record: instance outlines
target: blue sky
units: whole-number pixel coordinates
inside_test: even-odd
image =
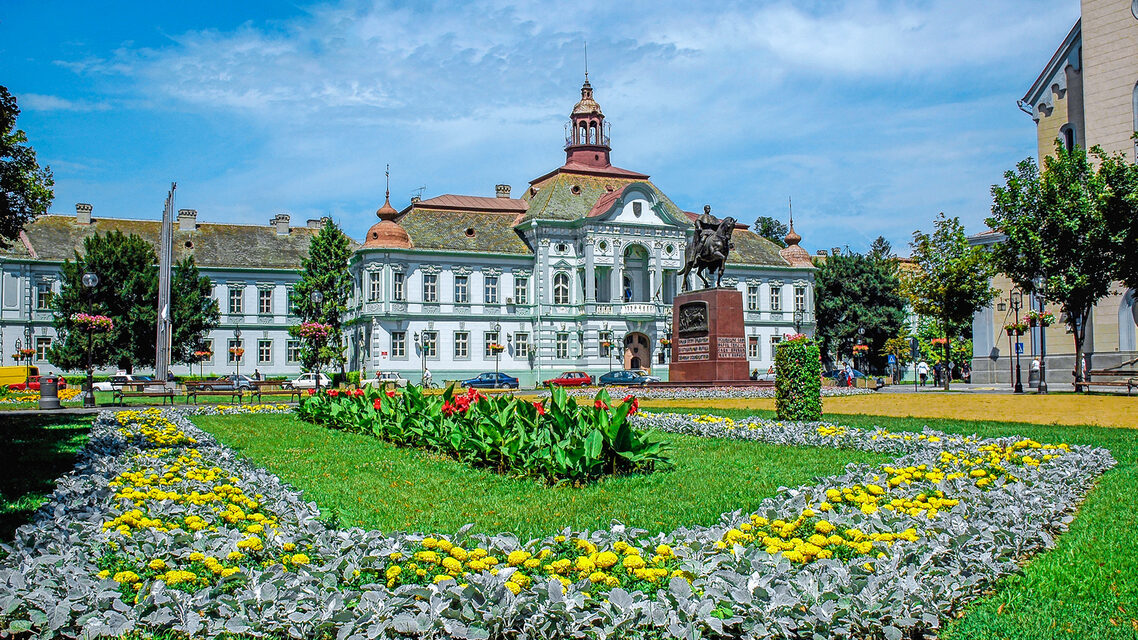
[[[355,238],[362,238],[384,196],[384,164],[391,163],[393,204],[401,209],[421,185],[426,197],[447,193],[493,196],[495,183],[510,183],[519,194],[528,181],[563,163],[563,123],[580,93],[583,41],[588,40],[590,79],[612,128],[613,164],[646,173],[680,206],[693,211],[710,202],[716,213],[749,222],[761,214],[786,219],[787,197],[793,197],[796,227],[809,250],[839,246],[861,251],[882,234],[904,254],[914,228],[928,228],[938,210],[961,217],[970,230],[979,230],[990,206],[989,187],[1020,159],[1035,154],[1034,124],[1015,106],[1079,15],[1079,0],[1002,0],[691,2],[458,3],[280,2],[110,3],[7,0],[0,11],[0,82],[16,95],[23,111],[18,122],[56,178],[55,213],[73,213],[76,201],[93,203],[96,216],[158,218],[170,180],[179,182],[177,207],[198,209],[200,220],[266,224],[275,212],[290,212],[294,223],[330,214]]]

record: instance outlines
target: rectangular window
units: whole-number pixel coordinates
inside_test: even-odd
[[[229,290],[229,314],[243,314],[243,289],[231,287]]]
[[[758,285],[747,285],[747,309],[750,311],[759,311],[759,289]]]
[[[47,361],[47,353],[52,343],[52,337],[41,337],[43,336],[35,338],[36,361],[42,363]]]
[[[374,302],[379,301],[381,297],[382,285],[382,271],[370,271],[368,274],[368,302]]]
[[[406,331],[396,331],[391,333],[391,358],[406,358]]]
[[[759,338],[756,336],[748,336],[748,358],[754,360],[761,359]]]
[[[50,310],[51,308],[53,295],[51,285],[50,283],[41,283],[36,285],[36,310]]]
[[[492,358],[496,355],[491,349],[491,344],[498,344],[498,332],[484,332],[484,357],[488,358]]]
[[[227,363],[232,364],[244,359],[238,357],[234,350],[243,348],[243,340],[230,338],[228,341],[228,347],[227,351],[228,357]]]
[[[273,313],[273,291],[270,289],[259,289],[258,294],[258,310],[259,314],[266,315]]]
[[[600,348],[599,352],[601,357],[609,358],[613,348],[612,345],[613,335],[611,331],[599,331],[599,338]]]
[[[426,358],[434,358],[438,356],[437,344],[438,340],[436,331],[424,331],[422,334],[422,342],[423,356]]]
[[[795,311],[804,311],[806,307],[806,287],[796,286],[794,290],[795,300]]]
[[[272,359],[272,340],[268,339],[259,339],[258,344],[257,362],[260,364],[270,363]]]
[[[568,359],[569,355],[569,334],[566,332],[558,332],[556,335],[555,350],[555,357],[559,359]]]
[[[423,301],[426,302],[433,303],[438,302],[438,293],[437,288],[438,278],[438,274],[424,274],[423,279]]]
[[[289,339],[286,345],[286,360],[288,364],[295,364],[300,362],[300,354],[301,344],[299,340]]]
[[[457,304],[465,304],[469,303],[469,277],[464,275],[456,275],[454,282],[454,302]]]
[[[469,357],[469,332],[456,332],[454,335],[454,357],[457,359],[464,359]]]
[[[529,338],[529,334],[525,332],[514,333],[514,354],[515,358],[528,358],[530,351]]]
[[[770,311],[777,312],[782,310],[782,287],[772,285],[770,289]]]
[[[770,343],[771,343],[770,360],[774,360],[778,344],[782,341],[783,337],[779,335],[771,336]]]
[[[297,315],[295,292],[291,287],[286,289],[287,313],[289,316],[293,316]]]
[[[516,304],[523,305],[528,304],[528,277],[523,277],[515,276],[514,281],[514,299]]]
[[[210,354],[210,355],[202,360],[202,362],[213,364],[214,360],[214,349],[213,347],[214,343],[213,339],[206,339],[201,342],[202,346],[201,350],[206,352]]]
[[[393,276],[392,301],[405,301],[405,274],[401,273],[394,273]]]
[[[486,276],[484,279],[485,288],[484,293],[484,300],[485,304],[498,304],[498,276]]]

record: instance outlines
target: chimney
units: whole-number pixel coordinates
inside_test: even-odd
[[[413,205],[418,204],[421,200],[421,196],[416,195],[411,197],[410,202]]]
[[[288,213],[278,213],[270,220],[270,225],[275,227],[277,236],[287,236],[290,232],[289,228],[290,216]]]
[[[197,211],[193,209],[180,209],[177,214],[178,228],[179,231],[192,231],[196,230],[196,221]]]
[[[76,205],[77,223],[83,225],[89,225],[92,220],[92,214],[93,208],[91,204],[83,203],[77,203]]]
[[[320,229],[322,225],[320,219],[308,219],[306,223],[307,228],[312,229]]]
[[[841,249],[837,247],[833,247],[831,250],[831,255],[836,256],[840,256],[841,254]]]
[[[506,199],[510,198],[511,186],[507,184],[498,184],[495,186],[496,194],[496,198],[502,198]]]
[[[824,250],[818,250],[817,253],[818,256],[827,256],[827,252],[823,249]]]

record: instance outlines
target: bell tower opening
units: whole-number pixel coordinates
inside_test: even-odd
[[[581,98],[570,113],[570,120],[566,127],[566,164],[574,163],[599,168],[610,167],[609,129],[600,106],[593,97],[593,91],[587,75],[581,89]]]

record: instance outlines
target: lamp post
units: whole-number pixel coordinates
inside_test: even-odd
[[[420,333],[417,331],[413,333],[413,338],[415,345],[419,348],[421,363],[421,384],[425,389],[426,385],[426,381],[425,374],[426,370],[425,366],[426,354]]]
[[[29,351],[26,357],[26,381],[30,381],[30,368],[32,357],[34,328],[30,322],[25,325],[24,335],[26,340],[26,347]]]
[[[23,354],[21,353],[23,344],[20,338],[17,338],[15,342],[15,353],[17,365],[18,368],[18,363],[21,358],[22,360]]]
[[[322,320],[321,314],[322,310],[321,307],[324,296],[319,290],[315,290],[310,293],[310,299],[315,308],[315,312],[314,317],[318,323]],[[321,385],[321,372],[319,347],[317,347],[315,355],[316,372],[315,379],[315,391],[318,395]]]
[[[241,339],[240,320],[238,317],[233,333],[235,349],[233,353],[236,366],[236,373],[234,381],[235,390],[239,388],[240,362],[243,355],[243,350],[241,344]]]
[[[1014,333],[1016,334],[1016,343],[1014,348],[1015,354],[1015,378],[1014,393],[1023,393],[1023,389],[1021,381],[1021,369],[1020,354],[1021,348],[1019,324],[1019,312],[1022,307],[1022,293],[1019,291],[1013,291],[1011,295],[1011,304],[1012,308],[1015,312],[1015,320],[1017,328]]]
[[[796,333],[801,333],[801,327],[804,317],[804,313],[803,309],[799,308],[794,311],[793,317],[795,326]]]
[[[1039,324],[1040,348],[1040,371],[1037,392],[1045,395],[1048,391],[1046,380],[1046,329],[1041,320]],[[1037,278],[1033,281],[1035,292],[1035,296],[1038,300],[1039,304],[1039,310],[1041,317],[1044,312],[1045,301],[1039,292],[1042,286],[1042,278]]]
[[[495,388],[498,388],[499,370],[499,364],[501,349],[499,348],[494,348],[495,362]],[[494,324],[495,343],[496,347],[499,346],[498,340],[500,339],[501,326],[499,322]]]
[[[83,400],[83,406],[86,408],[92,408],[96,406],[93,388],[93,327],[89,326],[87,333],[88,343],[87,356],[87,372],[86,389]],[[93,272],[87,272],[82,276],[81,280],[86,292],[88,313],[90,314],[92,310],[92,305],[91,301],[93,289],[98,284],[99,280],[98,276]]]

